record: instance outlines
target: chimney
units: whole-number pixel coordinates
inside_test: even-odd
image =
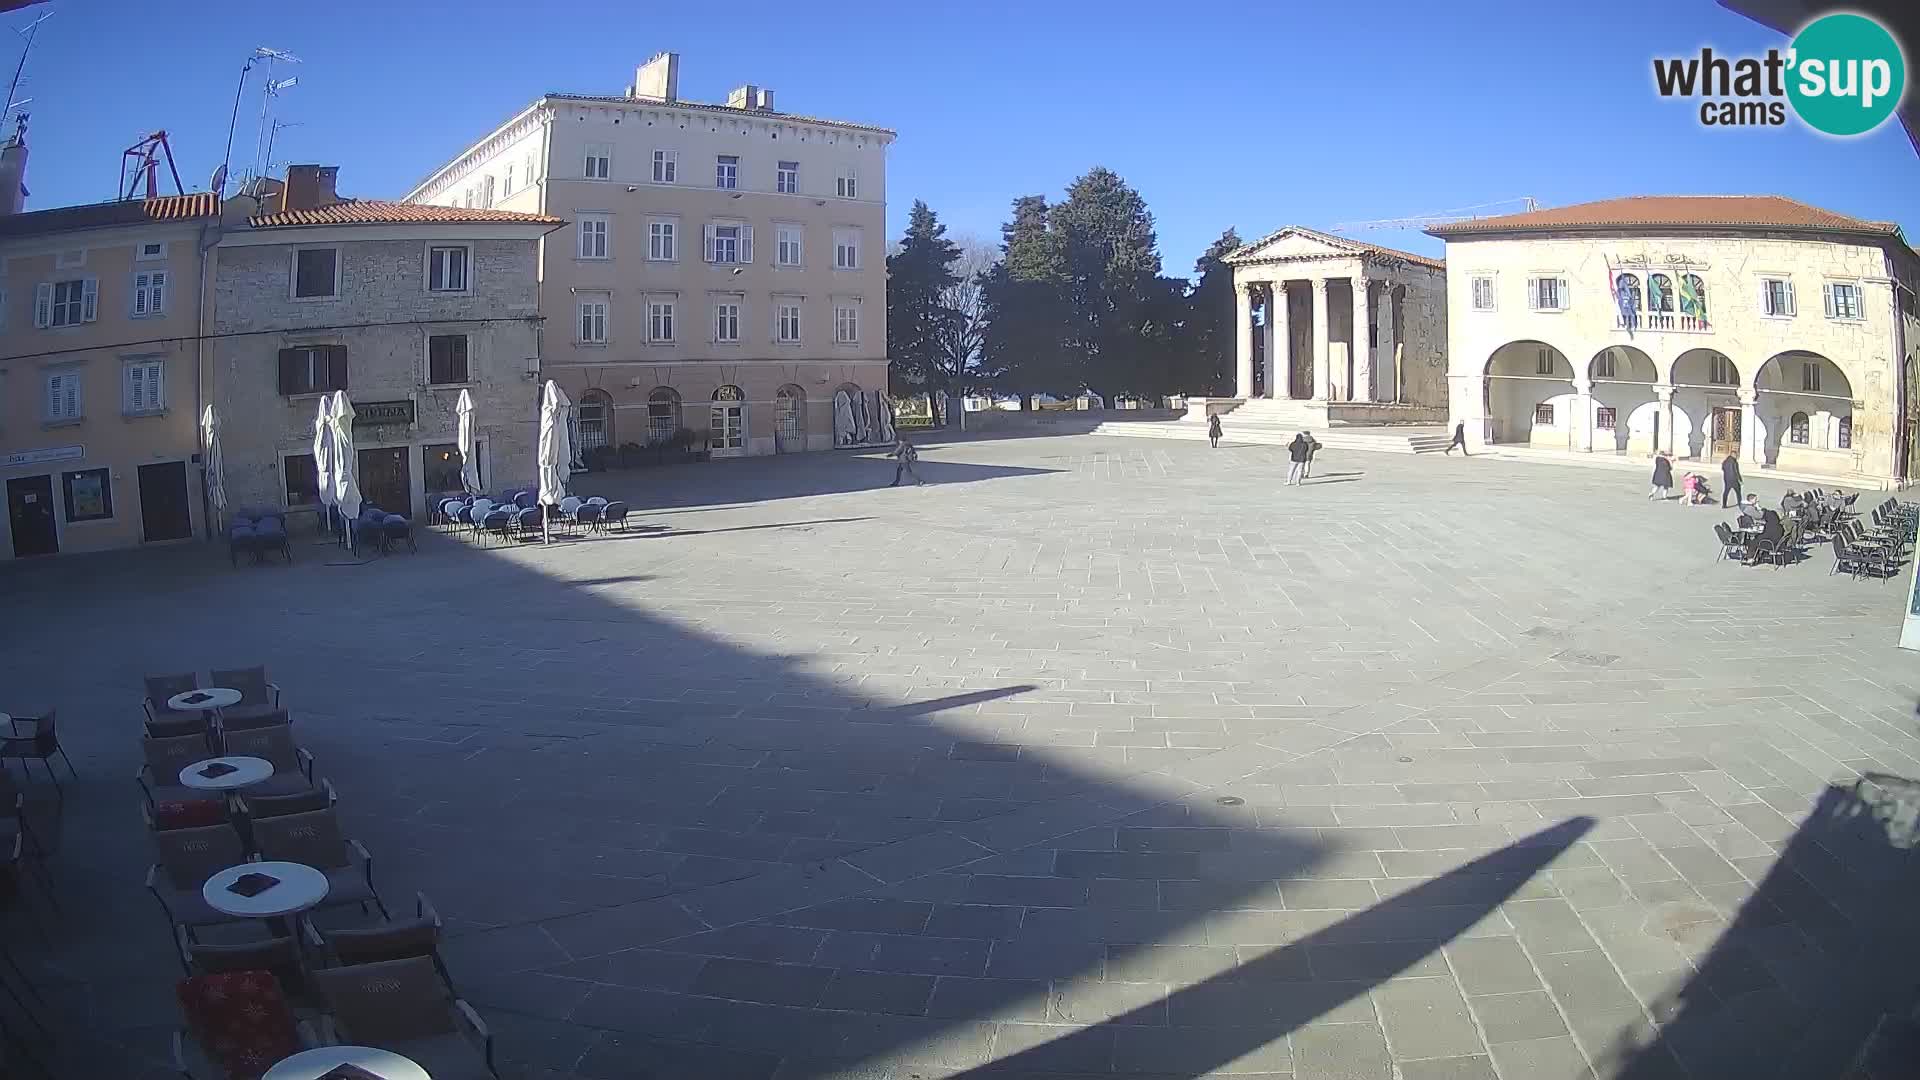
[[[670,51],[658,53],[637,69],[634,84],[630,93],[632,97],[672,103],[678,101],[679,54]]]
[[[758,99],[755,107],[763,111],[774,112],[774,105],[773,90],[765,88],[760,88]]]
[[[28,116],[24,112],[18,116],[17,131],[4,145],[0,145],[0,217],[22,212],[28,192],[25,183],[25,177],[28,154],[26,135]]]
[[[336,193],[337,166],[307,165],[291,165],[287,167],[285,186],[281,194],[281,211],[318,209],[341,202]]]
[[[750,111],[772,111],[772,91],[750,84],[745,84],[730,91],[727,101],[727,107]]]

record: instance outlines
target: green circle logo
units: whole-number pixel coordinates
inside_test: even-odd
[[[1789,63],[1788,96],[1797,115],[1812,128],[1832,136],[1854,136],[1874,130],[1892,114],[1905,92],[1905,62],[1898,41],[1876,21],[1858,14],[1838,13],[1818,18],[1802,29],[1792,42]]]

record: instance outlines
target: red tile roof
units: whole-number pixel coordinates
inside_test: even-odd
[[[502,223],[548,225],[565,224],[564,219],[543,215],[497,210],[357,199],[343,201],[315,209],[283,211],[252,216],[248,221],[256,228],[342,225],[407,224],[469,224]]]
[[[0,217],[0,237],[42,235],[94,228],[192,220],[213,217],[220,211],[217,198],[211,191],[161,197],[150,199],[135,199],[53,208]]]
[[[1777,195],[1650,195],[1611,199],[1433,226],[1426,230],[1432,236],[1448,238],[1498,233],[1517,233],[1585,229],[1679,228],[1745,230],[1781,229],[1834,231],[1899,237],[1897,224],[1853,218]]]

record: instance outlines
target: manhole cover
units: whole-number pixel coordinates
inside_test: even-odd
[[[1240,797],[1230,796],[1221,796],[1216,799],[1216,803],[1223,806],[1239,806],[1244,804],[1244,799]]]
[[[1415,759],[1409,755],[1401,755],[1396,759],[1402,763],[1410,763]]]

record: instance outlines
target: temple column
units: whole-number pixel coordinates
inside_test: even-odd
[[[1741,390],[1738,395],[1741,408],[1740,454],[1744,464],[1756,468],[1764,465],[1761,449],[1764,445],[1757,420],[1757,392],[1750,390]]]
[[[1329,353],[1328,311],[1328,280],[1323,278],[1315,278],[1311,280],[1312,290],[1312,334],[1313,400],[1331,400],[1331,367]]]
[[[1291,397],[1291,381],[1290,330],[1287,295],[1284,281],[1271,282],[1269,297],[1268,322],[1271,334],[1268,356],[1269,362],[1268,393],[1269,398],[1283,399]]]
[[[1245,285],[1236,289],[1236,373],[1235,396],[1243,400],[1252,397],[1253,387],[1254,344],[1252,317],[1252,285]]]
[[[1372,342],[1370,338],[1373,328],[1371,300],[1371,283],[1362,272],[1350,278],[1352,290],[1351,353],[1353,370],[1348,396],[1351,401],[1369,402],[1376,401]]]
[[[1378,345],[1376,351],[1378,375],[1376,379],[1377,389],[1375,401],[1399,401],[1401,385],[1395,351],[1394,331],[1394,297],[1392,281],[1382,281],[1381,285],[1380,302],[1376,314],[1377,338]]]

